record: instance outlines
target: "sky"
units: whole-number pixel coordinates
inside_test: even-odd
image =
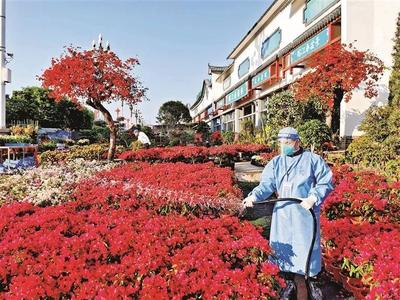
[[[109,41],[112,49],[120,58],[137,57],[141,63],[134,73],[148,90],[149,101],[142,102],[139,107],[147,124],[154,124],[158,110],[162,103],[171,100],[178,100],[191,105],[202,86],[202,81],[208,77],[208,63],[215,65],[226,65],[230,63],[226,58],[267,8],[273,0],[178,0],[174,1],[160,0],[145,0],[139,1],[127,0],[6,0],[6,49],[8,53],[13,53],[15,58],[7,65],[12,71],[12,83],[6,86],[6,94],[27,86],[39,86],[40,82],[36,79],[50,64],[52,57],[58,57],[64,52],[64,46],[72,45],[90,49],[93,40],[97,40],[101,32],[105,41]],[[115,104],[109,108],[116,117],[116,109],[121,104]],[[129,109],[125,106],[123,112],[125,117],[130,117]]]

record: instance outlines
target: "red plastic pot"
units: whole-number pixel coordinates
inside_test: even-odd
[[[357,300],[360,299],[364,299],[365,297],[368,293],[368,288],[364,285],[362,283],[360,279],[356,278],[347,278],[346,283],[345,285],[348,290],[351,291]]]

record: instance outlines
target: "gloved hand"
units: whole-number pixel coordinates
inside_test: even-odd
[[[313,207],[317,200],[317,197],[314,195],[310,195],[306,198],[298,198],[302,200],[302,203],[301,201],[300,205],[307,210],[311,209]]]
[[[249,207],[253,207],[253,202],[257,201],[256,200],[254,196],[255,195],[251,195],[247,197],[242,201],[242,204],[244,208]]]

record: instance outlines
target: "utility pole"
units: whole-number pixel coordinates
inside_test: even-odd
[[[6,127],[6,105],[5,88],[5,84],[11,82],[11,72],[6,66],[7,60],[6,62],[6,57],[9,56],[12,58],[12,54],[6,54],[6,46],[5,42],[6,38],[6,16],[5,12],[6,8],[6,0],[0,0],[0,53],[0,112],[0,132],[7,132]]]

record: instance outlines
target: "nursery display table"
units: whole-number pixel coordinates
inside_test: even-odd
[[[38,153],[38,145],[30,144],[26,145],[28,144],[21,145],[15,144],[16,145],[12,145],[0,146],[0,163],[4,162],[3,158],[6,152],[7,160],[9,163],[11,160],[11,156],[15,161],[17,154],[22,154],[22,158],[24,161],[26,154],[30,153],[34,153],[33,154],[34,159],[36,167],[38,165],[38,161],[37,157]]]

